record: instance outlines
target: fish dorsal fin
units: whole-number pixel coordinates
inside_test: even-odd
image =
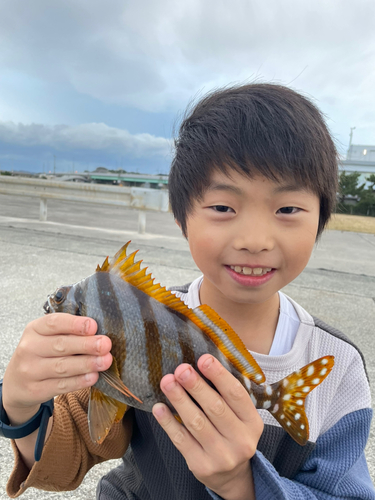
[[[265,381],[265,376],[257,363],[233,329],[212,309],[207,304],[193,310],[188,308],[182,300],[159,284],[155,284],[151,274],[146,274],[147,268],[141,269],[142,260],[135,262],[136,251],[127,256],[126,251],[130,240],[116,254],[109,263],[108,256],[102,266],[97,268],[97,272],[107,272],[117,276],[166,306],[183,315],[204,332],[232,363],[240,373],[259,384]]]
[[[106,257],[105,261],[104,261],[102,266],[97,265],[96,272],[108,272],[109,266],[109,264],[108,257]]]
[[[138,250],[127,256],[126,251],[130,241],[118,251],[110,262],[106,258],[102,266],[97,266],[96,272],[107,272],[115,275],[127,282],[156,300],[176,311],[181,313],[187,317],[191,311],[182,300],[159,284],[155,284],[151,274],[146,272],[148,267],[140,269],[142,260],[134,262]]]

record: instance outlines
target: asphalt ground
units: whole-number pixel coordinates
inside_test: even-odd
[[[147,213],[146,235],[137,234],[137,212],[117,207],[100,206],[67,202],[50,202],[48,208],[48,222],[39,222],[39,203],[37,199],[0,195],[0,362],[1,377],[27,323],[43,314],[42,307],[47,295],[59,285],[73,283],[91,274],[107,255],[113,255],[127,240],[132,240],[131,248],[139,250],[139,255],[149,267],[157,281],[168,286],[190,282],[200,274],[189,253],[187,244],[169,213]],[[295,281],[283,290],[315,316],[343,331],[357,344],[364,354],[374,397],[375,373],[375,236],[370,234],[326,231],[317,245],[306,269]],[[111,461],[91,469],[80,488],[72,492],[50,493],[30,489],[21,497],[25,500],[87,499],[94,499],[98,479],[119,461]],[[8,442],[4,438],[0,442],[0,499],[8,498],[5,493],[5,484],[12,468],[13,456]],[[375,482],[375,429],[373,425],[366,453],[371,475]]]

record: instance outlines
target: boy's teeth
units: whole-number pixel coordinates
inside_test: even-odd
[[[255,268],[236,266],[230,266],[232,270],[233,270],[238,273],[246,275],[253,275],[258,276],[266,274],[266,273],[271,271],[272,268]]]

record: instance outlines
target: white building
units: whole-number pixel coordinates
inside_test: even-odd
[[[371,174],[375,174],[375,145],[351,145],[348,151],[346,159],[341,161],[339,167],[341,171],[350,172],[358,172],[362,175],[359,180],[361,182],[365,182],[366,178]]]
[[[347,156],[347,160],[354,160],[366,162],[366,163],[371,162],[375,163],[375,145],[351,145],[348,151]]]

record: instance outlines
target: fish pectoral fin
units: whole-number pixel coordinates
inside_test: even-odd
[[[120,421],[123,417],[127,409],[127,405],[116,400],[104,394],[95,387],[91,387],[90,392],[88,411],[88,417],[89,431],[92,441],[98,444],[102,443],[108,434],[113,424]]]
[[[112,363],[109,369],[103,372],[100,372],[100,377],[102,377],[109,385],[123,394],[128,397],[130,397],[142,404],[143,402],[130,391],[125,385],[121,379],[117,367],[117,363],[114,357]]]
[[[174,416],[174,417],[177,421],[178,422],[183,425],[184,425],[182,420],[181,417],[177,414],[172,415]]]
[[[279,393],[279,397],[276,401],[276,404],[269,408],[269,411],[284,429],[299,444],[303,446],[307,443],[309,436],[309,426],[307,417],[305,411],[305,399],[309,393],[324,381],[331,371],[334,365],[334,356],[326,356],[316,360],[271,386],[274,392]]]

